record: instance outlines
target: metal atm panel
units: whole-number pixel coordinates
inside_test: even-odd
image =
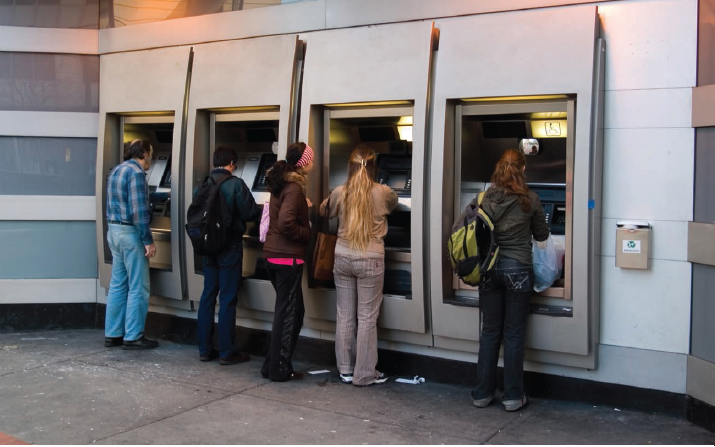
[[[328,160],[329,192],[347,181],[348,158],[353,149],[361,144],[367,145],[377,152],[375,182],[391,187],[398,196],[398,204],[395,210],[387,216],[388,232],[385,238],[385,275],[383,293],[390,299],[412,299],[413,289],[411,267],[411,221],[412,169],[413,165],[412,142],[401,137],[408,137],[408,133],[405,129],[412,120],[412,109],[407,107],[394,107],[377,109],[364,108],[360,110],[344,111],[326,110],[326,139],[329,143],[326,147],[325,159]]]
[[[186,208],[191,201],[193,186],[210,172],[213,151],[217,145],[226,145],[237,150],[240,157],[245,157],[240,175],[252,191],[255,200],[260,205],[267,200],[267,191],[256,189],[249,178],[257,153],[277,152],[278,159],[284,157],[287,144],[296,138],[296,109],[303,49],[296,35],[281,35],[203,44],[196,46],[188,115],[186,177],[192,188],[187,188],[185,199]],[[243,282],[239,297],[239,306],[245,310],[238,315],[247,315],[248,309],[262,311],[255,314],[255,319],[270,321],[274,306],[275,292],[268,280],[250,278]],[[187,239],[186,250],[189,260],[187,272],[189,299],[199,300],[203,287],[203,276],[195,266],[196,259],[191,244]],[[244,242],[244,276],[251,277],[256,269],[257,259],[261,257],[262,247],[251,235],[254,230],[249,226]],[[272,121],[276,123],[274,127],[275,145],[265,143],[268,136],[267,126],[259,125],[259,121]],[[221,141],[221,126],[233,127],[242,137],[238,139],[231,137],[229,129],[225,140]],[[254,137],[261,140],[258,148],[248,142]],[[248,135],[252,128],[256,129],[256,135]]]
[[[566,262],[572,273],[564,282],[564,297],[540,297],[541,302],[564,304],[572,309],[572,317],[558,317],[536,314],[529,316],[527,359],[565,365],[594,368],[597,362],[599,315],[599,259],[597,255],[600,245],[600,195],[602,155],[601,120],[602,115],[603,43],[598,38],[598,14],[595,5],[584,5],[562,10],[536,10],[500,15],[471,16],[437,21],[440,31],[440,54],[436,64],[437,79],[434,94],[434,124],[432,169],[429,202],[436,205],[430,210],[429,225],[436,236],[430,239],[430,271],[431,309],[435,346],[450,349],[477,351],[479,334],[477,307],[447,302],[454,293],[452,268],[445,259],[446,240],[453,221],[456,206],[461,206],[460,186],[469,186],[471,197],[486,184],[456,185],[454,167],[458,160],[463,109],[475,104],[488,110],[528,102],[566,102],[566,113],[569,117],[567,131],[572,144],[565,157],[565,179],[556,183],[565,184],[565,243],[570,247]],[[498,39],[493,38],[493,30],[507,28],[517,31]],[[558,56],[547,61],[543,57],[544,48],[558,48]],[[494,114],[514,112],[502,109]],[[533,183],[548,183],[541,178]]]
[[[301,35],[308,48],[303,74],[299,139],[308,143],[316,150],[316,166],[311,177],[308,192],[312,203],[320,203],[330,189],[342,181],[333,182],[331,171],[346,172],[328,158],[334,151],[334,143],[328,153],[330,119],[348,116],[367,108],[364,117],[388,115],[391,107],[409,107],[413,118],[412,133],[412,181],[410,211],[410,243],[409,264],[411,271],[412,299],[384,297],[379,324],[381,339],[404,340],[417,344],[431,345],[432,341],[427,331],[426,299],[423,262],[424,232],[424,186],[428,163],[425,144],[427,129],[428,96],[435,31],[429,22],[415,22],[335,30]],[[335,318],[335,292],[331,289],[311,287],[305,294],[306,316],[306,327],[326,330]],[[405,258],[407,253],[395,253],[396,257]],[[390,42],[376,46],[375,42]]]
[[[100,56],[100,100],[97,165],[97,235],[99,262],[98,266],[100,285],[108,289],[111,273],[111,264],[108,260],[106,243],[105,204],[106,176],[110,167],[119,162],[124,141],[124,127],[126,123],[153,125],[157,124],[173,126],[170,131],[161,135],[167,150],[171,152],[171,171],[175,177],[171,184],[170,223],[171,269],[150,268],[152,301],[156,303],[159,297],[182,301],[184,294],[180,250],[184,235],[179,229],[179,217],[181,213],[181,201],[176,199],[181,196],[181,144],[182,112],[185,95],[191,50],[187,47],[174,47],[104,55]],[[147,72],[149,66],[150,75],[140,77],[135,74]]]

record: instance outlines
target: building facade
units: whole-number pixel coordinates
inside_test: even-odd
[[[259,173],[294,140],[308,141],[316,150],[317,168],[307,192],[315,204],[343,180],[344,155],[356,142],[372,142],[384,156],[384,180],[400,193],[401,206],[392,224],[389,276],[380,324],[380,346],[387,351],[469,364],[477,362],[479,330],[478,292],[454,279],[446,259],[446,235],[465,198],[486,187],[482,166],[491,171],[493,151],[529,138],[539,140],[540,154],[529,158],[530,184],[553,196],[550,225],[564,252],[563,280],[535,298],[530,321],[526,371],[543,377],[560,378],[598,389],[607,385],[681,402],[690,419],[714,430],[715,362],[712,285],[715,281],[715,230],[713,130],[715,123],[714,1],[710,0],[551,0],[496,2],[405,0],[315,0],[291,2],[180,2],[168,8],[144,9],[90,1],[0,6],[0,247],[0,331],[92,322],[105,301],[111,261],[104,243],[104,182],[127,138],[150,138],[159,156],[149,178],[157,207],[153,226],[161,252],[152,268],[152,314],[193,322],[202,278],[182,226],[194,184],[207,172],[211,153],[218,144],[234,145],[245,158],[242,174],[260,203],[265,199]],[[238,325],[257,332],[270,329],[273,291],[261,275],[260,248],[248,233]],[[331,342],[334,328],[334,290],[306,276],[306,339]],[[640,255],[644,268],[632,268],[630,255]],[[629,240],[639,243],[636,254],[625,249]]]

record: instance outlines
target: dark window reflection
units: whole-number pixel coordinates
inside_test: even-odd
[[[95,195],[95,172],[97,140],[92,138],[0,137],[0,195]]]
[[[99,29],[99,0],[0,0],[0,26],[45,27],[52,28]]]
[[[0,110],[47,111],[98,112],[99,106],[99,56],[88,55],[0,52]]]

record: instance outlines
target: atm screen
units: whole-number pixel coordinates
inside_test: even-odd
[[[393,189],[406,189],[407,187],[408,174],[405,172],[390,172],[387,177],[386,182],[387,186]]]
[[[160,185],[161,187],[170,188],[171,186],[171,179],[172,181],[170,158],[169,161],[167,165],[167,169],[165,171]]]

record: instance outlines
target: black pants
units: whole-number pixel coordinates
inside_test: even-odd
[[[268,271],[271,282],[276,292],[276,299],[273,323],[269,348],[262,369],[262,374],[274,381],[283,381],[288,380],[293,372],[292,357],[303,322],[305,311],[301,285],[303,269],[303,264],[285,265],[273,264],[268,262]]]

